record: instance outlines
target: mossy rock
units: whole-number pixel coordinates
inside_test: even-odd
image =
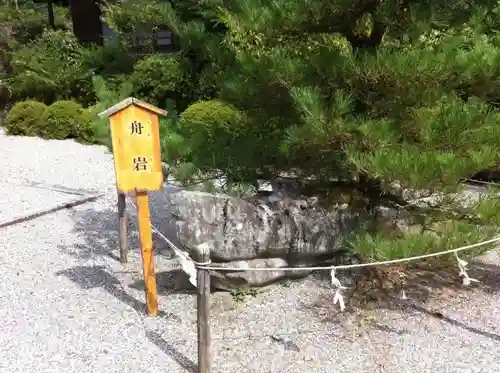
[[[8,135],[31,136],[41,136],[42,130],[44,126],[43,122],[45,114],[48,109],[46,105],[40,102],[31,100],[19,102],[12,107],[7,114],[4,121],[4,126]]]

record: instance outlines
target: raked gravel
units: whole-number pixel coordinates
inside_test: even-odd
[[[33,182],[105,193],[96,201],[0,229],[0,373],[34,372],[53,373],[159,373],[196,372],[196,343],[195,298],[191,292],[172,291],[166,272],[177,266],[164,242],[156,241],[158,251],[156,262],[159,273],[161,316],[156,318],[144,316],[140,261],[135,223],[130,224],[131,262],[124,267],[116,261],[116,197],[112,157],[102,146],[84,146],[71,141],[49,141],[33,138],[0,135],[0,190],[2,194],[0,211],[1,223],[79,197],[34,187]],[[311,278],[284,286],[277,285],[243,302],[237,302],[228,294],[214,294],[212,300],[212,316],[214,343],[214,372],[303,373],[324,372],[353,373],[391,372],[406,373],[454,373],[497,372],[500,359],[499,253],[490,252],[474,272],[484,281],[471,291],[449,289],[444,295],[413,307],[369,310],[339,314],[331,304],[332,291],[327,281]],[[160,194],[152,195],[153,221],[168,233]],[[429,314],[438,310],[440,318]]]

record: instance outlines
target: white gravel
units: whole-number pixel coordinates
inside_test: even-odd
[[[0,229],[0,373],[35,372],[59,373],[68,372],[117,373],[196,372],[196,344],[195,299],[192,293],[174,291],[166,287],[170,277],[164,272],[176,267],[165,244],[158,242],[157,266],[159,273],[161,317],[147,318],[143,313],[143,293],[140,285],[141,271],[135,228],[131,223],[131,262],[125,267],[116,262],[116,201],[112,158],[103,147],[80,145],[72,141],[53,141],[0,135],[1,180],[0,223],[80,197],[33,187],[32,182],[103,192],[105,196],[97,201]],[[500,277],[498,253],[490,253],[476,269],[474,275],[484,280],[477,288],[468,292],[446,288],[447,297],[421,304],[421,308],[365,310],[339,315],[331,305],[332,292],[327,283],[313,278],[286,286],[278,285],[242,303],[236,303],[229,294],[213,294],[212,310],[214,345],[214,372],[300,373],[305,372],[373,373],[378,372],[428,373],[496,372],[500,358],[500,299],[497,288]],[[152,197],[155,222],[162,223],[161,196]],[[438,319],[425,310],[439,310],[444,316]]]

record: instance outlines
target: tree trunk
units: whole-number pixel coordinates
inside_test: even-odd
[[[70,4],[73,29],[74,34],[82,45],[103,45],[102,30],[102,26],[100,18],[101,13],[99,5],[99,0],[72,0]]]
[[[53,1],[51,0],[47,1],[48,17],[49,26],[53,29],[55,29],[55,21],[54,12]]]

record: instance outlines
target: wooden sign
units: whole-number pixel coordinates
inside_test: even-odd
[[[145,191],[158,190],[162,188],[163,180],[159,134],[159,115],[167,116],[167,112],[134,98],[128,98],[98,115],[102,117],[109,117],[115,166],[117,189],[124,193],[140,190]]]
[[[109,117],[111,132],[118,196],[120,240],[120,258],[123,264],[126,260],[126,242],[125,193],[132,192],[136,193],[139,232],[144,276],[146,307],[149,314],[154,315],[158,314],[158,307],[156,281],[154,266],[152,234],[149,209],[148,191],[162,189],[163,181],[159,133],[159,115],[167,116],[167,112],[135,98],[128,98],[98,115],[102,117]]]

